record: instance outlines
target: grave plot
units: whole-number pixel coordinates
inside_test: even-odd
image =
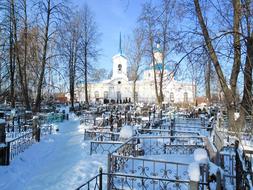
[[[99,125],[95,125],[95,123],[98,123],[94,116],[88,115],[82,116],[82,118],[93,118],[94,120],[93,124],[89,128],[84,130],[84,139],[91,139],[90,154],[104,153],[108,153],[112,152],[112,151],[126,140],[122,140],[119,133],[122,127],[131,125],[132,129],[130,129],[131,136],[135,135],[140,136],[150,136],[154,135],[165,136],[193,136],[204,135],[209,134],[208,130],[211,130],[211,127],[205,127],[205,120],[198,118],[194,119],[184,118],[174,118],[172,119],[162,112],[154,113],[150,116],[148,121],[141,121],[140,124],[136,124],[136,112],[126,112],[125,116],[121,116],[119,111],[115,113],[111,112],[106,112],[102,117],[102,122],[100,117]],[[189,125],[185,123],[188,121]]]
[[[130,139],[108,156],[110,161],[108,164],[108,173],[113,174],[110,180],[111,185],[116,187],[116,189],[123,186],[132,188],[129,189],[134,189],[138,187],[138,185],[142,184],[140,187],[151,189],[155,189],[163,187],[179,189],[188,189],[189,185],[188,167],[190,163],[194,161],[193,156],[194,150],[205,147],[203,141],[200,137],[176,137],[166,136],[162,137],[154,136],[148,137],[134,137]],[[124,175],[122,176],[117,176],[117,174]]]
[[[102,171],[96,176],[79,188],[81,189],[87,189],[88,186],[91,189],[189,189],[192,184],[188,171],[191,163],[195,162],[194,155],[194,151],[200,149],[204,150],[206,147],[206,142],[204,134],[210,134],[205,132],[211,128],[204,126],[200,118],[196,119],[172,119],[163,116],[162,118],[148,121],[148,125],[139,126],[135,128],[133,126],[129,126],[130,129],[135,129],[136,133],[130,132],[132,133],[125,142],[123,142],[113,151],[102,151],[99,153],[108,153],[108,170],[104,174]],[[208,189],[209,162],[208,162],[198,164],[200,176],[197,184],[197,188],[202,189]],[[101,133],[103,141],[109,143],[111,139],[111,133],[106,137]],[[191,124],[188,127],[186,120]],[[91,141],[91,147],[94,147],[93,143]]]

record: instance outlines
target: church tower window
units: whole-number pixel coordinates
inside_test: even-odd
[[[174,93],[172,91],[170,94],[170,101],[173,102],[174,102]]]
[[[122,65],[120,63],[118,66],[118,73],[121,73],[122,71]]]
[[[188,103],[188,93],[186,91],[184,94],[184,102],[187,103]]]
[[[95,97],[96,99],[99,98],[99,92],[97,91],[95,91]]]
[[[108,97],[108,91],[104,91],[104,99],[108,99],[109,95]]]

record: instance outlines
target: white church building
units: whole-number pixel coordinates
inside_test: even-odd
[[[119,53],[112,57],[113,69],[112,75],[111,79],[106,80],[96,83],[88,83],[88,94],[90,102],[98,101],[102,102],[106,99],[107,101],[120,103],[127,99],[132,101],[134,96],[133,89],[133,81],[128,80],[128,61],[127,56],[123,54],[121,46],[121,38],[120,41]],[[175,80],[173,74],[169,73],[169,68],[166,68],[165,73],[166,78],[163,83],[164,103],[193,103],[195,99],[195,90],[196,86],[191,83],[184,82]],[[152,103],[156,103],[156,98],[154,80],[154,73],[153,64],[151,64],[144,71],[141,79],[136,82],[136,102]],[[84,102],[85,100],[84,84],[80,84],[77,88],[76,95],[77,101]],[[161,55],[159,44],[158,44],[154,54],[156,61],[155,66],[159,68],[161,61]]]

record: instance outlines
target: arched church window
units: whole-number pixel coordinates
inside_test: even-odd
[[[186,91],[184,94],[184,102],[186,102],[187,104],[188,100],[188,93]]]
[[[173,102],[174,102],[174,93],[172,91],[170,94],[170,101]]]
[[[104,99],[108,99],[108,91],[104,91]]]
[[[99,98],[99,92],[97,91],[95,91],[95,97],[96,99]]]
[[[118,66],[118,73],[121,73],[122,71],[122,65],[120,63]]]
[[[119,91],[117,91],[117,100],[120,101],[121,99],[121,92]]]

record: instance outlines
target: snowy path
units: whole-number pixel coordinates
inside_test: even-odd
[[[105,170],[107,159],[106,155],[89,155],[89,141],[83,141],[83,131],[79,124],[79,120],[70,120],[58,125],[60,130],[57,134],[50,135],[43,138],[41,142],[33,145],[23,153],[18,156],[12,161],[10,166],[4,167],[0,166],[0,189],[13,190],[41,190],[45,189],[50,190],[74,189],[98,173],[98,169],[101,165]]]

